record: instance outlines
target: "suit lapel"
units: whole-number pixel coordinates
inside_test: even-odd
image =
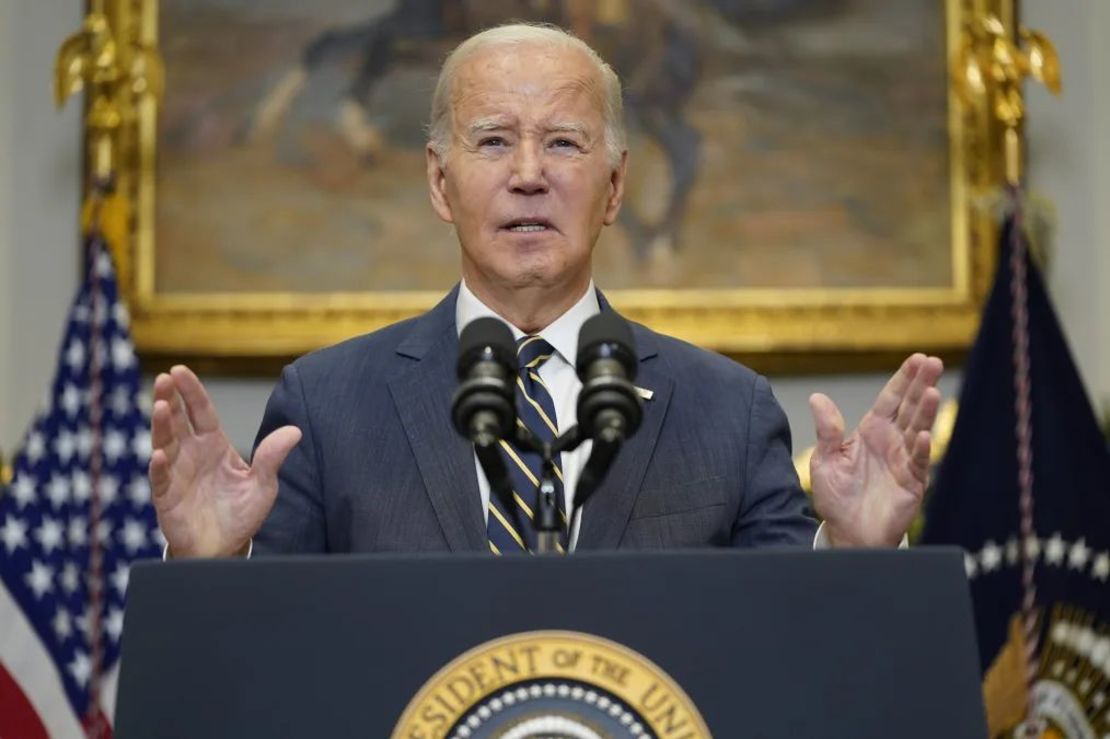
[[[673,380],[665,373],[664,365],[657,356],[655,335],[643,327],[633,324],[640,364],[635,385],[653,391],[653,398],[643,403],[644,414],[641,426],[620,451],[604,480],[583,509],[581,527],[577,543],[577,549],[612,549],[617,547],[627,526],[633,507],[641,489],[645,473],[658,440],[673,388]],[[603,302],[603,309],[609,309],[608,304]]]
[[[453,429],[450,410],[452,396],[457,383],[455,368],[458,341],[454,318],[457,287],[434,309],[417,320],[411,332],[397,348],[397,353],[410,360],[410,365],[388,380],[389,388],[414,455],[427,492],[450,549],[454,551],[488,551],[472,446]]]

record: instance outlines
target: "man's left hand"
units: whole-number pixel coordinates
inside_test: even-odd
[[[941,400],[936,384],[944,370],[940,358],[915,353],[907,359],[879,394],[874,404],[851,435],[845,437],[844,420],[837,406],[825,395],[818,393],[811,396],[809,402],[816,423],[817,443],[810,465],[815,509],[824,520],[829,543],[835,547],[866,547],[897,546],[920,510],[927,482],[931,442],[931,430]]]

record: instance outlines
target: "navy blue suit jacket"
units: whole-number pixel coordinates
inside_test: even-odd
[[[450,418],[458,340],[455,322],[456,289],[427,314],[304,356],[286,367],[268,403],[258,438],[287,423],[299,427],[304,436],[281,468],[277,502],[254,541],[255,552],[409,552],[439,550],[488,551],[472,446],[454,431]],[[643,425],[621,450],[607,477],[584,508],[578,549],[811,545],[816,528],[792,464],[788,423],[765,378],[726,358],[633,324],[640,365],[636,384],[655,393],[645,404]]]

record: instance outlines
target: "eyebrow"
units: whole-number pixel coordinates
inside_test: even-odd
[[[504,118],[489,117],[479,119],[470,124],[469,131],[471,135],[510,128],[513,124]],[[589,137],[589,131],[585,125],[575,122],[558,122],[544,127],[545,133],[575,133],[587,138]]]
[[[574,122],[561,122],[550,125],[545,130],[550,133],[575,133],[589,139],[589,132],[586,126],[580,123]]]
[[[482,118],[475,121],[469,126],[469,131],[472,135],[479,133],[505,129],[510,127],[509,122],[502,118]]]

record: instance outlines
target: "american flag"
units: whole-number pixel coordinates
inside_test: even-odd
[[[110,737],[129,567],[135,560],[160,555],[162,542],[151,503],[147,472],[151,444],[149,417],[140,404],[140,372],[129,330],[129,312],[120,298],[112,260],[103,238],[93,232],[87,239],[87,273],[69,314],[56,371],[45,410],[36,417],[15,460],[10,488],[0,491],[0,739],[44,737]]]

